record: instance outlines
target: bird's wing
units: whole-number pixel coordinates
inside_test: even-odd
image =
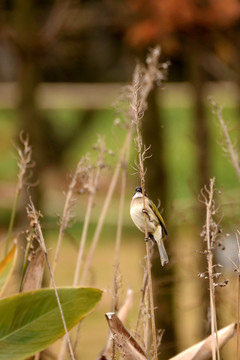
[[[149,203],[149,205],[152,210],[155,214],[158,220],[166,235],[167,235],[167,233],[166,226],[162,217],[154,203],[150,200]]]

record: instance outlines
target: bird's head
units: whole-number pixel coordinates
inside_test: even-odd
[[[140,197],[142,197],[142,187],[141,186],[137,186],[134,193],[133,197],[135,198]],[[145,193],[145,197],[149,197],[148,196],[146,192],[145,190],[144,195]]]

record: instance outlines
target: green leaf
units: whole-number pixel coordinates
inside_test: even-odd
[[[54,291],[54,289],[42,289],[19,294],[6,298],[0,300],[0,360],[20,360],[32,356],[33,354],[42,350],[55,341],[64,334],[64,330]],[[88,288],[71,287],[67,288],[58,288],[58,292],[67,326],[69,330],[89,313],[101,299],[102,291],[98,289]]]
[[[15,244],[12,249],[0,263],[0,293],[2,292],[7,283],[8,278],[9,279],[13,269],[17,255],[17,248]]]

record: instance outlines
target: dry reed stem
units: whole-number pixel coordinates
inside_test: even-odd
[[[87,207],[85,215],[83,229],[81,237],[80,243],[77,260],[74,277],[73,282],[73,286],[77,286],[79,280],[79,276],[81,268],[83,255],[84,250],[88,231],[91,214],[94,202],[95,195],[99,184],[100,173],[102,168],[103,163],[103,159],[105,151],[105,143],[100,138],[99,142],[100,148],[100,152],[97,163],[97,167],[95,176],[94,178],[93,171],[89,173],[88,185],[88,189],[89,193]],[[58,360],[63,360],[65,355],[66,347],[67,343],[66,336],[64,336],[60,350]],[[77,327],[73,348],[75,352],[77,347],[80,329],[80,322]]]
[[[221,107],[219,106],[214,98],[210,98],[210,102],[214,108],[215,109],[215,113],[217,117],[223,132],[224,138],[225,136],[225,143],[223,147],[224,151],[228,152],[237,176],[239,181],[240,181],[240,170],[238,152],[237,154],[236,148],[233,144],[230,137],[228,128],[223,118],[222,111]]]
[[[139,65],[136,67],[133,79],[133,84],[132,91],[133,91],[131,104],[133,112],[133,121],[135,125],[137,134],[136,143],[137,141],[138,162],[137,166],[141,184],[143,197],[143,207],[145,210],[145,177],[144,162],[148,157],[147,152],[150,148],[150,145],[147,149],[143,144],[140,128],[140,122],[147,107],[147,99],[148,95],[153,88],[155,83],[160,83],[165,77],[163,69],[167,69],[167,65],[163,66],[161,72],[159,68],[160,47],[157,47],[152,50],[147,58],[147,68]],[[153,356],[154,360],[158,359],[157,350],[157,341],[155,319],[154,309],[153,292],[151,272],[151,254],[149,242],[146,242],[146,258],[148,286],[149,301],[151,317],[151,324],[153,347]],[[146,213],[144,211],[145,239],[148,239],[147,218]]]
[[[160,49],[156,47],[148,57],[148,67],[146,70],[144,67],[138,66],[136,68],[133,81],[133,96],[132,100],[133,118],[136,127],[137,137],[138,166],[138,167],[143,197],[143,207],[145,210],[145,181],[144,160],[148,157],[147,152],[148,148],[143,147],[143,143],[140,128],[140,121],[142,118],[147,107],[147,96],[152,89],[156,80],[158,81],[164,78],[158,68],[158,62],[160,54]],[[150,246],[149,242],[146,242],[146,257],[148,280],[148,288],[151,318],[152,331],[153,349],[153,356],[154,360],[157,360],[157,343],[155,319],[154,309],[153,294],[151,271],[151,265]],[[146,240],[148,238],[147,219],[145,211],[144,213],[145,235]],[[159,78],[160,74],[161,74],[161,78]]]
[[[116,237],[115,252],[114,268],[113,281],[113,298],[112,311],[117,313],[118,309],[118,293],[119,285],[118,281],[119,261],[119,256],[121,240],[123,221],[124,203],[125,199],[126,187],[126,174],[125,169],[123,169],[121,183],[121,190],[119,208],[118,214],[117,231]]]
[[[237,360],[239,360],[239,345],[240,329],[240,323],[239,325],[240,317],[240,274],[238,274],[238,286],[237,303],[237,356]]]
[[[74,276],[73,285],[74,286],[78,285],[80,271],[82,263],[83,252],[84,250],[90,220],[91,212],[91,211],[93,207],[95,197],[99,183],[100,176],[101,170],[103,166],[103,162],[104,154],[106,150],[104,141],[100,140],[99,141],[100,148],[99,151],[100,151],[97,163],[97,167],[95,177],[92,175],[89,182],[89,194],[87,208],[85,216],[83,229],[80,244],[77,261],[77,263]]]
[[[147,282],[145,295],[144,298],[144,305],[143,303],[144,309],[144,320],[143,318],[144,327],[143,331],[144,331],[143,337],[144,341],[144,348],[146,352],[149,347],[150,334],[149,319],[149,299],[148,292],[149,294],[148,287],[148,282]]]
[[[71,219],[71,211],[74,201],[74,191],[81,173],[83,173],[83,164],[86,160],[87,159],[83,158],[78,163],[74,174],[69,185],[64,206],[62,217],[60,225],[58,237],[56,250],[53,265],[52,271],[54,276],[56,268],[60,251],[61,246],[63,237],[65,231],[68,226]],[[50,278],[50,282],[49,286],[51,287],[52,285],[52,281]]]
[[[98,142],[94,147],[94,148],[99,150],[99,154],[97,162],[97,166],[95,175],[94,177],[93,171],[89,172],[88,177],[88,184],[85,184],[85,187],[88,188],[89,194],[88,198],[88,202],[86,211],[85,216],[83,228],[78,254],[73,282],[73,286],[77,286],[79,280],[79,276],[81,268],[83,255],[84,250],[86,241],[89,224],[95,196],[99,183],[100,174],[101,170],[104,166],[103,161],[106,150],[105,144],[104,140],[99,137]],[[63,340],[59,355],[59,360],[63,360],[65,355],[66,347],[67,344],[66,339],[66,335]],[[80,322],[78,325],[73,348],[75,352],[78,342],[79,334],[80,330]]]
[[[34,230],[36,237],[44,253],[46,260],[51,279],[58,305],[60,314],[64,328],[67,339],[68,346],[71,359],[71,360],[75,360],[75,359],[70,339],[69,334],[65,320],[61,304],[57,289],[54,278],[54,275],[51,268],[47,251],[44,238],[42,232],[39,219],[42,215],[38,212],[36,210],[30,196],[29,197],[29,203],[27,207],[27,212],[30,223],[30,227]]]
[[[215,297],[214,277],[213,266],[214,268],[213,259],[213,250],[215,242],[216,235],[216,231],[215,224],[212,218],[214,211],[215,213],[214,206],[214,200],[213,198],[214,194],[214,190],[215,178],[210,179],[210,185],[208,190],[206,185],[204,189],[206,194],[206,196],[203,191],[201,191],[204,201],[203,201],[206,207],[206,212],[205,239],[207,243],[207,256],[208,276],[209,282],[210,304],[211,325],[212,343],[212,360],[216,360],[216,353],[217,355],[217,359],[220,360],[220,356],[218,343],[217,326],[216,314]]]
[[[29,142],[29,135],[21,131],[19,135],[20,144],[22,145],[23,149],[15,145],[17,152],[18,156],[18,160],[17,164],[19,169],[17,186],[16,187],[13,205],[9,224],[8,231],[5,248],[5,256],[7,255],[9,246],[9,242],[12,234],[14,223],[19,197],[24,185],[29,186],[34,186],[30,182],[33,173],[31,169],[36,165],[32,160],[32,148]],[[30,169],[29,173],[26,172]]]
[[[113,286],[113,301],[112,308],[115,313],[118,311],[118,295],[119,283],[118,279],[119,263],[119,256],[121,239],[123,222],[124,203],[125,199],[126,189],[126,177],[127,179],[126,167],[128,162],[129,156],[129,147],[128,150],[128,154],[126,162],[123,166],[121,184],[121,191],[119,209],[118,215],[117,232],[116,236],[115,255],[114,265]],[[112,359],[114,360],[116,355],[115,356],[116,346],[115,341],[113,336],[112,347]]]
[[[235,271],[239,272],[238,273],[238,277],[237,292],[238,290],[237,299],[237,344],[236,348],[237,356],[237,360],[239,360],[239,356],[240,348],[239,350],[240,332],[240,251],[239,236],[240,232],[238,230],[236,236],[236,237],[238,249],[238,267],[235,263],[234,265],[235,267]]]
[[[141,296],[139,308],[138,312],[137,319],[135,327],[134,335],[136,338],[138,334],[138,330],[140,323],[140,319],[143,312],[144,306],[144,300],[146,292],[148,280],[148,275],[146,270],[144,270],[143,284],[141,290],[142,294]]]
[[[108,190],[100,215],[93,238],[89,253],[87,258],[82,276],[80,282],[81,286],[85,284],[86,279],[92,260],[99,238],[104,222],[107,211],[111,201],[114,190],[116,186],[119,174],[122,166],[122,162],[124,161],[125,153],[126,150],[131,142],[132,134],[132,126],[129,126],[127,134],[125,140],[120,152],[119,158],[114,171]]]
[[[151,317],[152,333],[153,346],[154,354],[154,360],[157,360],[157,342],[156,333],[155,316],[154,312],[153,291],[152,283],[151,270],[151,264],[149,242],[146,242],[147,267],[148,279],[149,296],[150,304]],[[139,171],[141,183],[143,198],[143,207],[145,210],[145,188],[144,171],[142,153],[141,146],[142,140],[139,127],[140,127],[140,118],[137,114],[136,117],[137,139],[138,146],[139,164]],[[148,238],[148,234],[147,223],[146,213],[144,213],[145,232],[145,236],[146,240]]]

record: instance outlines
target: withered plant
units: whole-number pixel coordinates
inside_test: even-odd
[[[212,359],[215,360],[217,359],[220,360],[220,352],[219,348],[217,323],[216,304],[215,298],[216,290],[216,286],[226,286],[228,282],[227,280],[220,281],[223,276],[221,271],[216,271],[223,267],[219,264],[214,264],[213,257],[213,252],[215,248],[218,236],[220,232],[220,226],[219,222],[216,222],[215,217],[217,211],[214,198],[215,186],[215,178],[211,178],[210,181],[209,187],[205,186],[201,191],[199,201],[203,203],[206,209],[206,218],[201,235],[206,245],[206,249],[204,252],[206,256],[207,260],[207,271],[198,275],[203,278],[208,279],[209,283],[210,307],[211,335],[212,333]]]
[[[32,148],[29,142],[29,136],[21,130],[19,137],[20,145],[15,145],[17,152],[18,157],[17,162],[18,168],[19,168],[17,185],[16,188],[13,203],[10,220],[9,224],[7,237],[5,247],[5,256],[7,255],[9,247],[9,243],[12,235],[15,218],[20,194],[24,186],[32,186],[34,185],[31,180],[33,174],[32,169],[34,168],[35,164],[32,158]]]
[[[52,285],[54,289],[59,309],[67,340],[69,351],[71,358],[71,360],[75,360],[75,359],[70,339],[62,308],[57,288],[55,283],[53,271],[52,271],[46,246],[40,223],[41,213],[35,209],[35,207],[30,196],[29,197],[29,202],[27,208],[27,213],[30,224],[30,228],[31,228],[34,234],[37,241],[38,241],[41,248],[44,254],[49,272],[51,280]]]

